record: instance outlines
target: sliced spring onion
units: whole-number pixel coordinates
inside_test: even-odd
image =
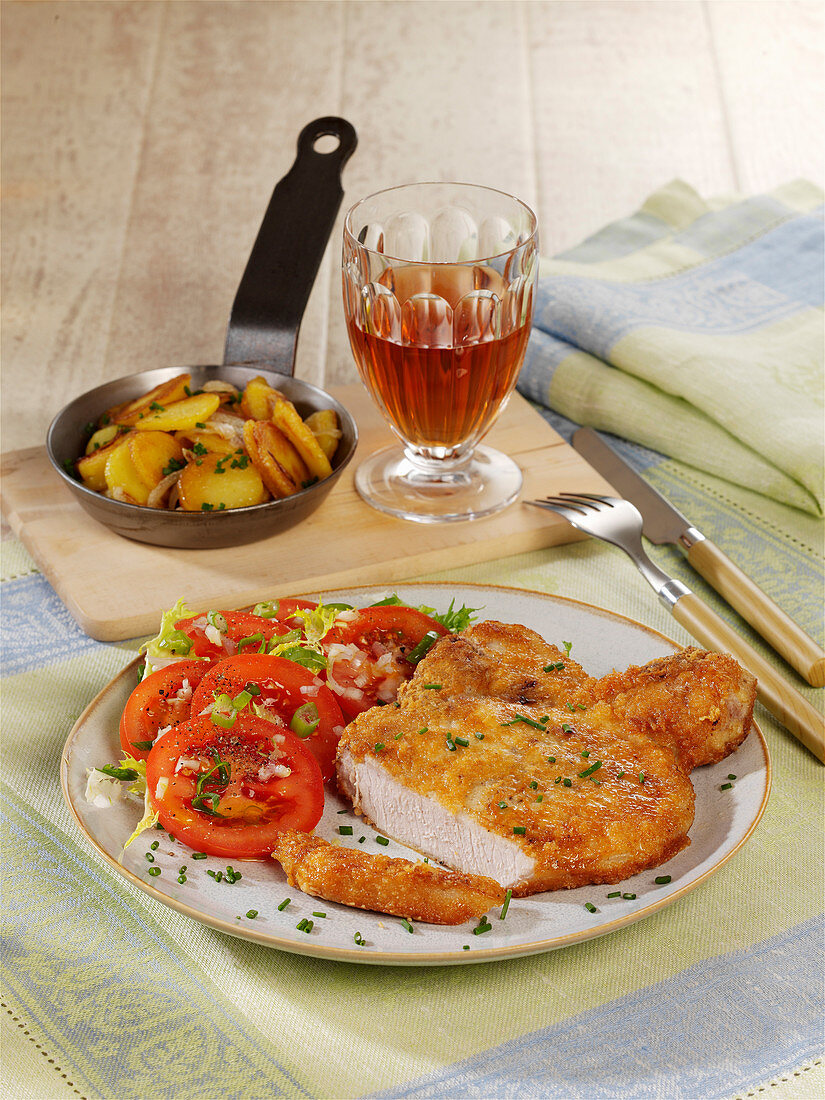
[[[404,659],[410,663],[415,664],[420,662],[439,637],[438,633],[434,631],[428,631]]]
[[[228,624],[225,616],[218,611],[210,610],[206,615],[207,623],[217,629],[220,633],[225,634],[228,632]]]
[[[307,702],[298,708],[294,713],[290,722],[290,729],[300,738],[310,737],[318,727],[320,720],[318,708],[316,702]]]

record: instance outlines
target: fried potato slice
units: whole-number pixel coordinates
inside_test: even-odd
[[[235,460],[229,455],[208,454],[186,465],[178,480],[179,503],[185,511],[214,511],[251,506],[263,503],[270,497],[257,469],[252,463]]]
[[[220,395],[216,393],[200,393],[166,405],[155,401],[150,406],[120,418],[118,422],[140,431],[157,430],[171,432],[182,430],[193,429],[207,420],[221,406]]]
[[[160,384],[144,395],[113,407],[101,416],[98,424],[105,426],[113,422],[122,423],[129,423],[128,418],[150,407],[154,403],[165,405],[185,399],[191,380],[190,373],[184,373],[166,382]]]
[[[127,444],[132,463],[139,476],[150,491],[175,468],[183,468],[184,462],[183,449],[178,441],[169,433],[150,431],[131,434]]]
[[[95,430],[89,439],[84,453],[88,455],[111,443],[120,434],[121,428],[116,424],[113,423]]]
[[[87,487],[97,492],[105,492],[108,487],[106,479],[106,465],[109,458],[115,451],[126,443],[125,437],[121,435],[108,444],[103,446],[76,460],[75,467],[83,482]]]
[[[313,434],[327,459],[331,460],[335,453],[342,435],[336,412],[332,409],[326,409],[317,411],[309,415],[304,422]]]
[[[290,496],[299,490],[305,481],[310,480],[309,472],[300,457],[285,436],[269,421],[248,419],[244,425],[244,442],[249,456],[272,495],[279,498]]]
[[[247,382],[242,395],[240,405],[240,409],[245,418],[256,420],[266,420],[270,419],[273,407],[278,401],[283,399],[283,394],[269,385],[261,375]]]
[[[132,440],[127,438],[122,446],[116,447],[108,457],[105,466],[105,477],[107,494],[117,499],[125,499],[121,494],[126,494],[129,500],[141,505],[145,505],[152,487],[145,482],[138,471],[131,456],[129,444]]]
[[[305,425],[293,404],[286,400],[281,400],[274,406],[271,419],[293,445],[303,460],[313,478],[323,479],[332,473],[332,468],[329,460],[319,444],[310,428]]]

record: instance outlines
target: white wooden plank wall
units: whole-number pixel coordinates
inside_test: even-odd
[[[823,4],[816,0],[486,0],[303,0],[31,3],[8,0],[2,6],[3,450],[40,444],[53,413],[84,389],[135,370],[220,360],[231,302],[273,186],[292,164],[298,131],[313,117],[337,113],[354,122],[360,145],[345,172],[346,201],[403,181],[432,178],[474,180],[517,193],[538,208],[545,254],[569,247],[604,224],[637,208],[651,190],[680,175],[704,193],[763,190],[800,175],[823,184]],[[339,304],[340,227],[328,250],[302,326],[297,374],[322,385],[355,378]]]

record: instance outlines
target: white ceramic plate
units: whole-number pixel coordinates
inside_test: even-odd
[[[415,924],[411,934],[400,919],[312,898],[289,886],[277,863],[236,863],[243,877],[232,885],[206,874],[225,870],[226,861],[215,858],[193,862],[191,850],[159,831],[145,832],[122,855],[122,847],[141,814],[134,802],[103,810],[85,801],[87,769],[116,762],[119,752],[118,719],[136,679],[134,663],[117,677],[89,705],[72,730],[62,755],[61,776],[65,796],[84,834],[104,858],[129,881],[163,903],[218,930],[292,952],[359,963],[417,965],[470,963],[543,952],[600,936],[644,918],[683,897],[721,867],[750,836],[765,809],[770,787],[770,762],[764,739],[756,726],[738,751],[720,764],[695,770],[692,777],[698,799],[690,846],[665,865],[614,886],[593,886],[512,900],[504,921],[494,909],[489,915],[491,931],[474,935],[475,921],[453,927]],[[679,647],[661,634],[630,620],[579,602],[528,591],[495,587],[407,584],[394,589],[405,602],[446,610],[451,599],[482,610],[478,617],[525,624],[556,644],[572,641],[572,656],[590,673],[597,676],[676,651]],[[362,850],[420,858],[398,844],[378,847],[375,831],[361,822],[336,795],[328,795],[324,816],[316,830],[319,835],[358,847]],[[364,588],[324,593],[324,597],[362,606],[388,595],[389,588]],[[337,826],[351,823],[354,835],[340,839]],[[305,917],[313,921],[310,933],[295,928]],[[160,841],[151,864],[145,856],[154,840]],[[618,888],[636,899],[606,898]],[[664,873],[672,877],[667,885],[657,885],[653,880]],[[186,882],[178,884],[179,868],[187,865]],[[728,790],[720,789],[731,773],[737,777]],[[161,868],[160,876],[149,877],[149,867]],[[356,932],[366,941],[361,947],[355,943]]]

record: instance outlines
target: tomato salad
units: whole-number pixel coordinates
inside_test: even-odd
[[[393,704],[400,688],[438,638],[469,626],[475,609],[451,607],[441,615],[432,608],[413,608],[394,596],[364,608],[294,599],[273,600],[256,605],[251,611],[209,611],[195,616],[181,601],[162,617],[160,633],[146,644],[144,676],[129,697],[120,722],[120,742],[125,755],[118,768],[97,769],[112,778],[145,782],[145,815],[129,842],[145,828],[158,823],[184,843],[209,854],[242,859],[267,858],[279,829],[312,830],[323,814],[324,784],[334,778],[337,743],[347,722],[372,706]]]

